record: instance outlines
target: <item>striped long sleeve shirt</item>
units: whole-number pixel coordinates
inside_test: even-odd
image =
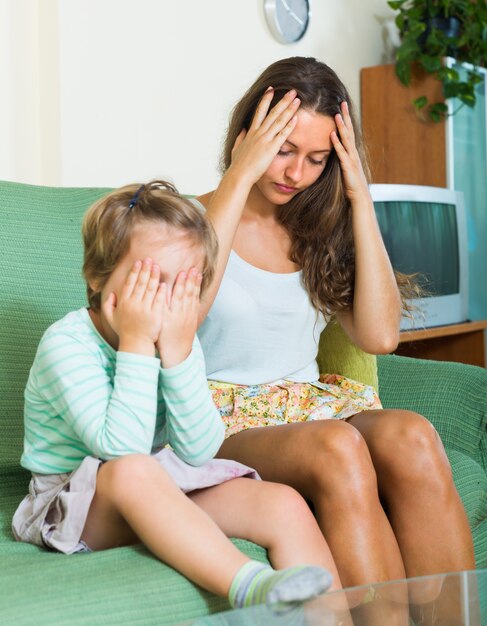
[[[83,309],[70,313],[47,329],[40,342],[25,390],[24,433],[24,450],[21,460],[22,466],[35,473],[48,474],[70,472],[77,468],[87,455],[106,460],[133,453],[151,454],[168,443],[181,459],[192,465],[200,465],[214,456],[224,439],[224,426],[208,389],[203,355],[198,339],[194,341],[192,352],[182,363],[167,369],[162,368],[158,358],[115,350],[103,339],[94,326],[87,310]]]

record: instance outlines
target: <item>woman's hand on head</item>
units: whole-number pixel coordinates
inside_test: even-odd
[[[341,114],[334,115],[338,133],[332,131],[331,136],[332,143],[339,159],[345,187],[345,191],[349,199],[352,201],[364,193],[368,194],[368,184],[359,154],[356,145],[353,127],[347,104],[346,102],[341,102]]]
[[[160,333],[161,318],[164,301],[164,290],[160,283],[160,268],[148,258],[143,261],[136,261],[126,279],[118,296],[111,292],[101,307],[107,322],[118,336],[119,340],[118,350],[138,353],[153,356],[155,352],[155,343]]]
[[[192,268],[187,272],[180,272],[177,277],[171,294],[166,294],[162,311],[162,321],[159,336],[156,343],[163,367],[168,368],[177,365],[187,358],[191,351],[198,324],[198,316],[200,304],[199,298],[202,279],[202,275],[196,268]]]
[[[270,104],[275,93],[270,87],[262,98],[255,112],[249,129],[241,131],[236,140],[232,152],[232,159],[229,171],[247,179],[250,184],[257,182],[266,171],[284,143],[295,127],[297,120],[296,114],[301,101],[296,97],[296,90],[289,91],[269,112]]]

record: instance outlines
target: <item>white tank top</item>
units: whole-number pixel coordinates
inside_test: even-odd
[[[219,291],[207,317],[197,333],[205,355],[208,379],[244,385],[262,384],[284,379],[300,382],[312,382],[318,379],[319,373],[316,361],[319,337],[326,325],[323,315],[313,307],[301,281],[301,271],[283,274],[266,271],[249,264],[232,251]]]

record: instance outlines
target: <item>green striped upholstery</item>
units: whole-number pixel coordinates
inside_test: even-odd
[[[455,481],[465,506],[473,532],[477,567],[487,568],[487,478],[486,474],[487,426],[487,369],[455,363],[439,362],[390,355],[378,357],[378,368],[381,399],[385,408],[399,408],[413,410],[427,417],[439,432],[451,462]]]
[[[69,311],[79,308],[85,303],[85,289],[81,274],[82,251],[80,233],[81,217],[91,203],[105,193],[106,189],[61,189],[0,182],[0,256],[2,269],[0,283],[0,622],[5,623],[46,625],[83,624],[174,624],[194,617],[228,608],[226,601],[200,590],[170,568],[160,563],[141,547],[123,548],[90,555],[67,557],[15,542],[10,531],[10,521],[14,510],[26,491],[30,475],[19,467],[23,433],[23,390],[39,339],[46,327]],[[487,566],[486,461],[486,403],[487,373],[479,368],[395,357],[380,357],[378,361],[380,391],[385,405],[416,410],[427,416],[436,426],[446,444],[458,488],[465,503],[474,532],[478,565]],[[265,560],[265,551],[252,543],[236,540],[237,545],[254,559]],[[367,381],[374,382],[376,360],[362,357],[367,369]],[[356,364],[341,372],[359,378]]]
[[[18,465],[23,432],[22,412],[23,408],[23,391],[40,337],[49,325],[70,311],[81,307],[85,302],[85,287],[81,276],[82,248],[80,229],[81,218],[88,206],[106,191],[97,189],[53,189],[5,182],[0,184],[0,255],[2,270],[0,285],[0,396],[2,400],[0,407],[0,426],[3,435],[0,439],[0,472]]]

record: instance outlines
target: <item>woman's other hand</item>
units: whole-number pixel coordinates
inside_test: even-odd
[[[338,132],[331,132],[331,139],[340,162],[340,166],[342,171],[345,189],[348,198],[352,202],[364,194],[369,195],[368,184],[356,145],[354,132],[352,122],[346,101],[340,104],[341,114],[335,114],[335,121]]]
[[[295,127],[297,120],[296,113],[300,105],[300,101],[295,90],[289,91],[269,112],[269,107],[274,95],[273,89],[269,88],[262,98],[256,110],[249,129],[241,131],[236,140],[232,152],[232,161],[228,171],[232,174],[237,174],[241,179],[245,178],[251,186],[259,180],[268,168],[284,143]]]

